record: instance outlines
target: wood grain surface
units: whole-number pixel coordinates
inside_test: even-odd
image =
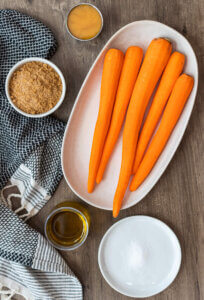
[[[204,0],[198,0],[101,0],[89,1],[99,7],[104,17],[104,28],[100,36],[95,40],[85,43],[76,41],[69,36],[65,28],[67,11],[80,1],[64,0],[0,0],[0,8],[12,8],[28,14],[42,21],[51,28],[59,43],[59,48],[53,60],[63,72],[67,81],[68,91],[65,101],[55,115],[61,119],[67,121],[79,89],[89,69],[100,50],[113,33],[126,24],[133,21],[145,19],[156,20],[169,25],[184,35],[190,42],[194,49],[198,59],[200,82],[194,110],[184,137],[172,161],[160,180],[148,195],[137,205],[120,213],[119,219],[133,215],[147,215],[155,217],[167,223],[176,233],[181,243],[183,256],[181,269],[175,281],[170,287],[160,294],[151,298],[155,300],[195,300],[204,299],[204,229],[203,212],[204,190],[204,105],[202,97],[204,93],[203,83],[204,77],[203,71],[204,45]],[[83,284],[85,300],[119,300],[132,299],[121,295],[109,287],[100,273],[97,261],[98,248],[101,238],[109,227],[115,222],[110,212],[105,211],[88,206],[91,217],[91,230],[86,242],[80,249],[70,252],[63,252],[62,255]],[[46,217],[56,204],[68,199],[81,201],[73,194],[63,178],[57,190],[47,205],[43,208],[39,214],[29,222],[32,226],[43,233],[43,226]]]

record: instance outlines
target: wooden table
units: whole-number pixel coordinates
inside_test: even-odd
[[[173,0],[169,1],[161,0],[89,0],[101,9],[104,17],[104,28],[100,36],[95,40],[85,43],[73,40],[67,33],[65,25],[67,10],[80,1],[64,0],[0,0],[0,8],[12,8],[28,14],[42,21],[51,28],[59,43],[59,48],[52,60],[58,65],[65,75],[68,87],[68,91],[64,103],[55,115],[66,122],[80,87],[89,69],[100,50],[113,33],[126,24],[133,21],[145,19],[156,20],[171,26],[183,34],[190,42],[196,53],[200,69],[200,85],[193,113],[184,137],[173,159],[165,173],[149,194],[137,205],[120,213],[119,219],[133,215],[147,215],[156,217],[167,223],[176,233],[181,243],[183,256],[181,269],[174,283],[167,290],[151,299],[195,300],[204,299],[204,239],[203,232],[204,228],[202,216],[204,193],[204,107],[201,96],[204,92],[202,85],[204,79],[202,65],[204,55],[203,51],[204,41],[204,2],[200,0]],[[114,222],[110,212],[100,210],[89,206],[92,223],[89,236],[85,244],[79,249],[72,252],[63,252],[62,255],[83,284],[85,300],[116,300],[132,299],[121,295],[109,287],[101,275],[98,266],[97,259],[98,247],[101,239],[105,232]],[[43,227],[46,216],[56,204],[68,199],[80,201],[69,188],[63,179],[53,197],[37,216],[32,219],[31,225],[43,233]]]

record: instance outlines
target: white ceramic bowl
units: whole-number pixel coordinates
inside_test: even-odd
[[[15,110],[19,113],[27,117],[36,118],[44,117],[49,115],[56,111],[62,103],[64,99],[66,91],[66,85],[64,77],[62,73],[58,67],[55,64],[50,61],[46,59],[35,57],[31,57],[33,58],[27,58],[20,61],[13,66],[10,70],[8,74],[6,79],[5,86],[6,95],[10,103]],[[47,64],[53,68],[58,74],[60,77],[62,84],[62,93],[60,98],[56,105],[50,110],[44,113],[40,114],[29,114],[19,109],[12,101],[10,97],[9,90],[9,82],[14,71],[24,64],[28,62],[32,62],[33,61],[41,62]]]
[[[180,244],[175,234],[166,224],[155,218],[144,216],[133,216],[121,220],[109,228],[102,239],[99,247],[98,256],[98,261],[101,272],[104,278],[111,287],[122,294],[132,297],[141,298],[146,298],[158,294],[168,287],[175,279],[179,271],[181,263],[181,249]]]
[[[75,194],[88,203],[96,207],[109,210],[112,210],[112,204],[118,180],[120,170],[122,151],[122,134],[120,135],[105,172],[104,177],[100,184],[95,187],[93,193],[89,194],[87,191],[87,185],[90,154],[94,130],[98,113],[100,97],[100,88],[104,57],[108,49],[112,48],[116,48],[125,52],[130,45],[137,45],[142,47],[145,52],[152,39],[158,37],[165,37],[170,39],[173,44],[173,51],[177,50],[185,54],[186,59],[184,72],[194,77],[194,87],[182,113],[170,137],[166,146],[149,175],[135,192],[130,192],[128,188],[122,205],[122,209],[128,208],[136,204],[148,194],[166,169],[180,143],[188,123],[194,104],[197,91],[198,81],[198,67],[195,54],[187,39],[175,30],[159,22],[145,20],[131,23],[122,28],[112,36],[99,54],[87,75],[77,97],[66,128],[62,149],[62,165],[65,178],[68,184]]]

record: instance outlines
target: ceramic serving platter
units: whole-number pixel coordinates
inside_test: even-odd
[[[128,47],[134,45],[142,47],[145,52],[149,44],[153,38],[161,37],[165,37],[171,40],[173,45],[173,49],[184,53],[186,57],[186,61],[184,71],[194,77],[195,82],[194,87],[186,105],[178,122],[163,152],[149,175],[139,188],[134,192],[127,191],[123,202],[122,209],[133,206],[146,196],[159,179],[167,167],[180,143],[188,123],[194,104],[197,90],[198,80],[198,68],[195,54],[189,42],[179,33],[173,29],[165,25],[158,22],[144,20],[131,23],[122,28],[114,34],[101,51],[87,75],[77,97],[67,125],[64,137],[62,149],[62,165],[65,179],[72,190],[76,194],[82,199],[90,204],[99,208],[110,210],[112,209],[112,203],[118,179],[121,161],[122,149],[122,133],[120,136],[105,173],[103,181],[95,187],[94,193],[89,194],[87,191],[87,183],[89,162],[92,140],[96,121],[99,107],[100,95],[100,87],[103,64],[105,54],[109,48],[116,48],[125,52]]]

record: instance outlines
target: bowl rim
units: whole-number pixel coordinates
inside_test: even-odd
[[[5,90],[7,98],[12,107],[19,113],[24,116],[32,118],[38,118],[45,117],[51,114],[59,108],[63,101],[65,97],[66,91],[66,84],[64,76],[59,68],[52,62],[44,58],[38,57],[30,57],[21,60],[14,64],[7,75],[5,83]],[[41,62],[47,64],[53,68],[57,73],[60,77],[62,84],[62,93],[60,98],[56,104],[53,108],[44,113],[38,114],[30,114],[23,111],[16,106],[11,99],[9,91],[9,84],[11,77],[13,74],[19,67],[28,62],[32,62],[33,61]]]
[[[101,12],[98,7],[90,3],[88,3],[82,2],[77,4],[72,7],[71,8],[68,12],[66,16],[66,28],[70,36],[76,40],[85,42],[90,41],[94,39],[99,36],[99,35],[101,32],[103,28],[104,23],[103,16]],[[72,34],[70,30],[69,31],[68,22],[68,18],[70,14],[73,9],[79,6],[82,6],[80,5],[85,5],[93,7],[99,14],[101,19],[101,27],[98,33],[93,37],[89,39],[82,39],[78,38]]]

